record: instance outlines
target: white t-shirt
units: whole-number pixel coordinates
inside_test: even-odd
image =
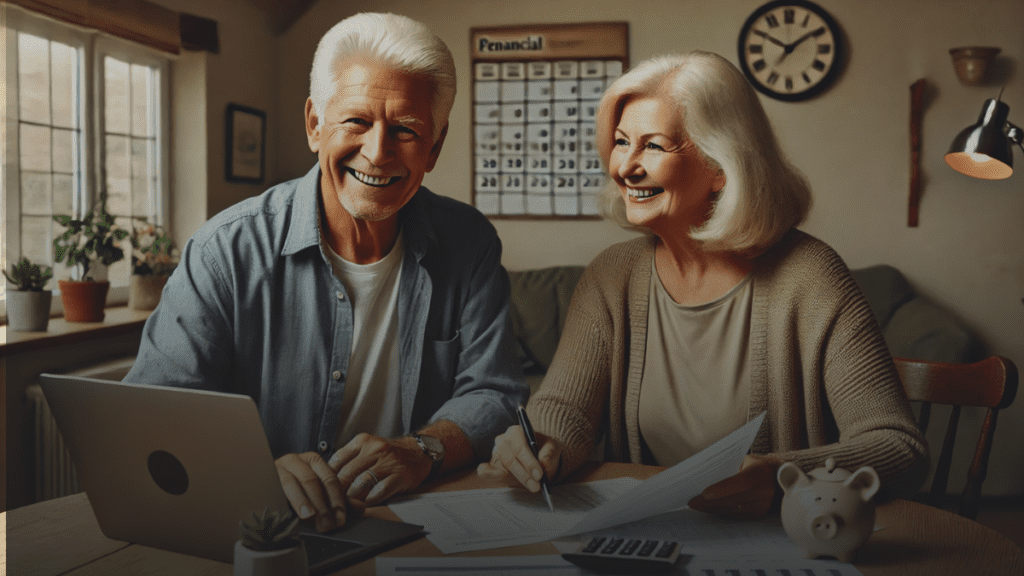
[[[345,286],[353,312],[352,350],[346,377],[346,384],[334,449],[340,449],[358,433],[365,432],[386,438],[402,434],[398,349],[398,299],[401,265],[404,249],[403,236],[400,230],[396,243],[384,258],[374,263],[363,265],[352,263],[340,257],[324,242],[325,253],[333,266],[334,274]]]

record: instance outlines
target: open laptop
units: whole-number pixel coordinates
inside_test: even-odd
[[[239,538],[239,522],[266,508],[287,510],[289,505],[283,491],[255,402],[248,396],[161,386],[146,386],[78,377],[42,374],[41,387],[66,444],[101,529],[106,537],[232,563],[234,544]],[[423,533],[423,526],[361,516],[350,519],[344,528],[320,535],[311,527],[302,527],[311,573],[332,569]]]

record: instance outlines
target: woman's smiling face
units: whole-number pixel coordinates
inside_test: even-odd
[[[659,96],[647,96],[627,100],[614,134],[615,142],[609,158],[609,174],[617,184],[625,202],[627,218],[631,224],[647,227],[660,237],[665,233],[688,234],[690,229],[702,225],[709,215],[715,195],[724,186],[725,176],[707,162],[686,136],[679,107],[667,99]]]

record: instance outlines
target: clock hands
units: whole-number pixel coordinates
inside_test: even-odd
[[[762,31],[758,30],[753,30],[753,33],[789,51],[790,50],[785,43]]]
[[[779,42],[769,35],[755,31],[755,32],[785,49],[776,62],[776,65],[781,64],[789,54],[793,52],[797,46],[809,38],[815,36],[821,35],[824,31],[824,27],[819,27],[819,28],[806,33],[792,43],[787,44]]]

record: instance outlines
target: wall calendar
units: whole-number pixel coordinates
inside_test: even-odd
[[[595,198],[606,179],[594,144],[596,111],[605,87],[628,67],[628,23],[600,23],[473,28],[471,34],[473,122],[472,133],[474,163],[472,196],[474,205],[490,218],[558,218],[599,219]]]

